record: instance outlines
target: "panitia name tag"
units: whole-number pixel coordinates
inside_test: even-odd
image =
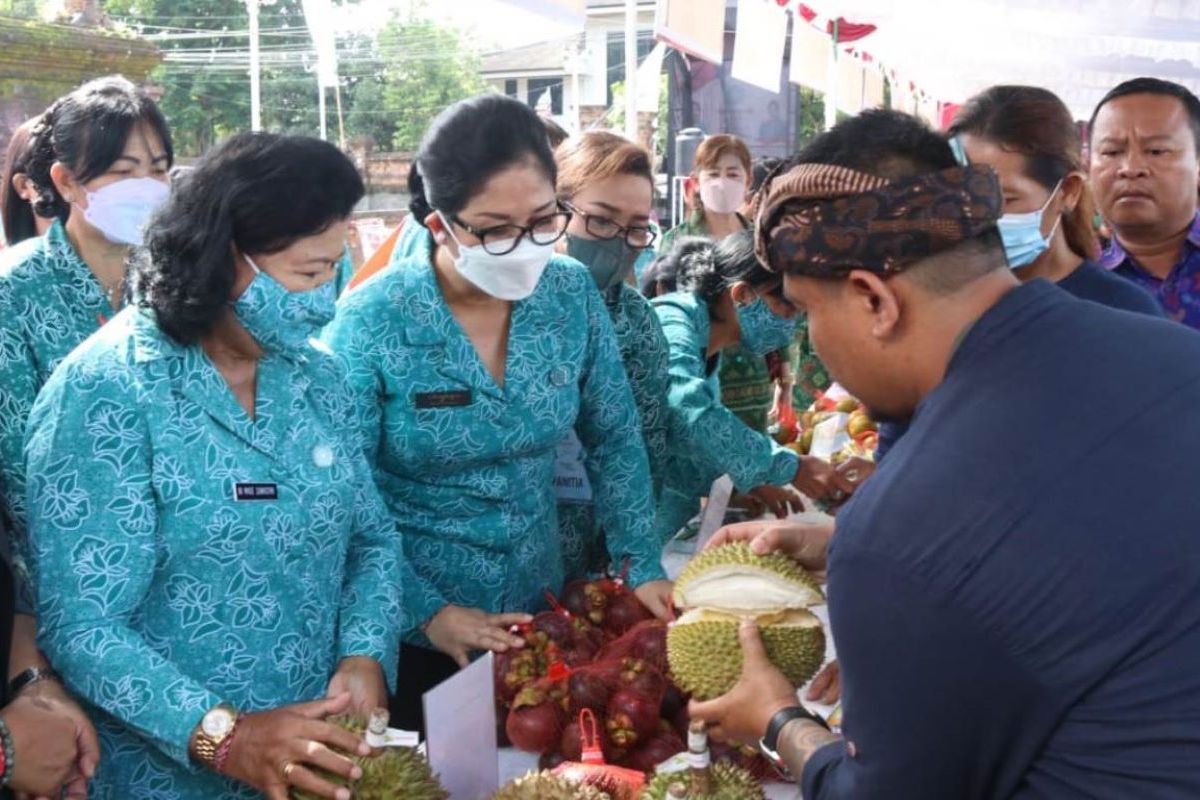
[[[274,483],[235,483],[235,500],[240,501],[269,501],[278,499],[278,486]]]
[[[468,390],[447,391],[422,393],[415,394],[415,405],[417,409],[430,409],[469,406],[472,401],[472,393]]]
[[[586,504],[593,502],[593,495],[584,460],[584,452],[582,444],[572,429],[560,442],[557,447],[554,484],[556,498],[562,502]]]

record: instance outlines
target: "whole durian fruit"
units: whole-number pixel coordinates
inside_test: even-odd
[[[740,619],[749,616],[757,620],[769,659],[797,686],[805,684],[818,670],[824,661],[825,639],[821,621],[806,609],[825,602],[818,583],[791,559],[781,554],[758,555],[752,552],[748,544],[740,542],[705,550],[690,562],[677,579],[674,590],[675,607],[688,610],[669,627],[667,639],[668,659],[672,676],[678,686],[701,701],[727,694],[742,674],[742,652],[738,638]]]
[[[575,783],[546,771],[532,772],[505,785],[492,795],[491,800],[611,800],[610,795],[590,785]]]
[[[313,768],[314,774],[336,785],[351,787],[355,800],[448,800],[449,796],[423,756],[414,748],[389,747],[379,749],[369,756],[348,753],[334,748],[339,754],[347,756],[363,770],[363,777],[354,783],[339,776]],[[362,716],[343,715],[330,717],[326,721],[357,734],[366,732],[367,718]],[[289,796],[295,800],[318,800],[317,795],[292,787]]]
[[[689,800],[766,800],[765,791],[759,782],[745,769],[734,764],[726,762],[718,762],[710,765],[710,794],[690,794],[690,775],[686,772],[669,773],[656,775],[642,792],[638,800],[665,800],[670,786],[679,783],[689,786]]]

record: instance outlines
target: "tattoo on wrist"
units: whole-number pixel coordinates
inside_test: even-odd
[[[793,775],[799,776],[808,760],[816,751],[829,744],[839,741],[840,737],[813,721],[802,719],[796,719],[787,723],[780,733],[778,741],[778,752],[789,768]]]

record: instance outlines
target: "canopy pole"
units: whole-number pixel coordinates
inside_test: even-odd
[[[625,122],[624,126],[626,138],[634,142],[638,142],[637,66],[637,0],[625,0],[625,37],[624,41],[625,63]]]

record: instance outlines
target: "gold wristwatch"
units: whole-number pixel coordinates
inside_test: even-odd
[[[238,718],[238,711],[228,704],[219,704],[208,711],[202,719],[193,734],[191,751],[194,759],[206,766],[212,767],[221,744],[232,734]]]

